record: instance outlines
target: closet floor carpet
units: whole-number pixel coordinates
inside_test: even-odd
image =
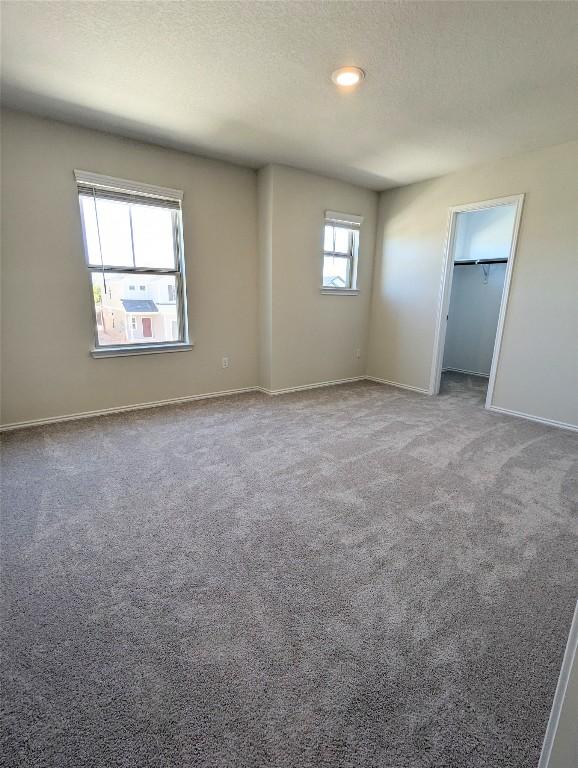
[[[365,382],[277,397],[252,394],[10,433],[3,436],[3,734],[0,746],[4,766],[65,768],[496,768],[534,768],[537,763],[577,595],[578,434],[484,411],[482,382],[455,375],[445,377],[441,397],[432,398]]]

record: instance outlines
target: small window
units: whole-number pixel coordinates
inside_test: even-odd
[[[359,241],[359,234],[362,218],[358,216],[326,212],[324,227],[322,292],[357,292],[357,276]]]
[[[181,208],[182,192],[75,171],[83,230],[86,261],[92,287],[95,322],[95,346],[93,354],[129,354],[153,348],[188,346]],[[163,305],[166,295],[173,296],[172,305]],[[138,284],[139,296],[134,296]]]

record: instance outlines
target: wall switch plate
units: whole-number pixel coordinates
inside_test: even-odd
[[[360,359],[361,357],[361,348],[360,350],[359,348],[355,350],[355,355],[356,359]]]
[[[222,360],[222,368],[225,369],[229,367],[229,357],[223,357]]]

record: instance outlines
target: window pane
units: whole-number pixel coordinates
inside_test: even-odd
[[[323,287],[336,288],[350,288],[349,277],[349,266],[350,262],[349,258],[342,257],[324,256],[323,279]]]
[[[102,250],[102,263],[111,266],[133,266],[131,234],[130,227],[129,208],[126,203],[110,200],[96,198],[96,213],[94,198],[82,195],[80,199],[88,251],[89,265],[101,265],[101,248]]]
[[[324,251],[335,252],[346,254],[350,253],[350,240],[351,230],[341,227],[335,227],[331,225],[325,225],[324,236]]]
[[[96,266],[101,264],[101,259],[95,209],[94,198],[82,195],[80,197],[81,213],[83,221],[86,240],[88,264]]]
[[[334,251],[334,243],[333,239],[334,233],[334,227],[330,225],[326,225],[324,232],[324,251]]]
[[[164,208],[156,208],[149,205],[136,205],[132,206],[132,214],[133,236],[136,267],[142,267],[175,269],[175,255],[173,241],[173,229],[172,210]]]
[[[139,286],[145,288],[136,292],[130,288],[135,285],[135,275],[130,273],[109,273],[91,272],[99,346],[144,344],[179,341],[178,303],[179,299],[177,280],[174,275],[138,275]]]
[[[350,230],[339,227],[335,227],[335,247],[333,250],[340,253],[349,253],[350,247],[350,243],[349,239],[350,235]]]

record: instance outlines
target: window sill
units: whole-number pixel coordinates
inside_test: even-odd
[[[359,289],[350,289],[330,288],[322,287],[320,290],[321,294],[332,295],[339,295],[354,296],[359,295],[360,292]]]
[[[130,345],[104,347],[92,349],[90,353],[93,358],[118,357],[160,353],[189,351],[193,349],[193,343],[172,343],[167,344],[128,346]]]

